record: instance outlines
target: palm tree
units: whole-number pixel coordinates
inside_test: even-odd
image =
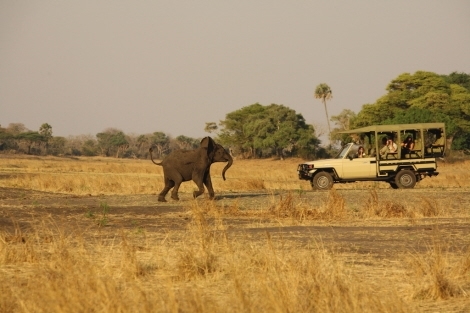
[[[331,88],[326,84],[322,83],[317,86],[315,90],[314,97],[321,100],[323,102],[325,110],[327,121],[329,132],[329,136],[331,135],[331,131],[328,114],[326,103],[326,100],[330,100],[333,97]]]

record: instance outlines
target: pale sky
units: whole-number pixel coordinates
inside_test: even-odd
[[[323,104],[312,96],[315,88],[319,83],[327,83],[333,91],[333,99],[328,102],[329,116],[336,115],[346,108],[359,112],[363,104],[373,103],[384,94],[388,83],[402,73],[423,70],[447,75],[454,71],[470,73],[470,0],[428,0],[282,1],[278,0],[196,1],[150,1],[91,0],[69,1],[34,0],[0,0],[0,125],[5,128],[10,123],[22,123],[31,130],[38,130],[42,123],[50,123],[54,136],[95,134],[111,127],[129,134],[142,134],[162,131],[175,137],[181,135],[197,138],[208,135],[204,131],[205,122],[218,122],[225,119],[226,114],[257,102],[264,105],[282,104],[302,114],[308,123],[327,128]]]

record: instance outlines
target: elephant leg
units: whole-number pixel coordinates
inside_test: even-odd
[[[199,185],[198,183],[198,190],[193,192],[193,197],[196,198],[200,195],[204,193],[204,185],[201,181]]]
[[[179,177],[178,179],[174,181],[174,187],[171,193],[171,198],[174,200],[179,200],[178,193],[179,188],[181,184],[183,181],[182,177]]]
[[[208,191],[210,200],[211,199],[214,199],[215,195],[214,190],[212,185],[210,173],[208,172],[206,176],[205,175],[204,184],[205,185]]]
[[[165,185],[164,189],[160,192],[158,199],[159,202],[167,202],[165,198],[166,195],[170,189],[174,187],[175,183],[171,180],[169,180],[165,179]]]
[[[198,190],[193,192],[193,197],[196,198],[200,195],[204,193],[204,176],[202,175],[194,175],[193,173],[193,180],[196,184],[198,186]]]

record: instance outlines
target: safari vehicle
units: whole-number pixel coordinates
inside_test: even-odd
[[[421,123],[417,124],[377,125],[339,132],[351,135],[354,142],[344,145],[336,157],[331,159],[317,160],[299,164],[297,170],[299,179],[310,181],[312,188],[318,190],[328,190],[336,183],[347,183],[361,181],[382,181],[388,183],[393,188],[412,188],[421,180],[427,176],[432,177],[438,175],[436,158],[444,158],[446,147],[445,123]],[[384,138],[393,139],[397,146],[397,151],[388,153],[385,145]],[[401,144],[409,136],[415,144],[411,149],[405,149]],[[357,153],[360,146],[364,147],[365,155],[360,158]]]

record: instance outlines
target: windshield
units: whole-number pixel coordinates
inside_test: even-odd
[[[353,143],[348,143],[348,145],[347,143],[335,158],[338,159],[343,159],[346,155],[349,149],[352,144]]]

